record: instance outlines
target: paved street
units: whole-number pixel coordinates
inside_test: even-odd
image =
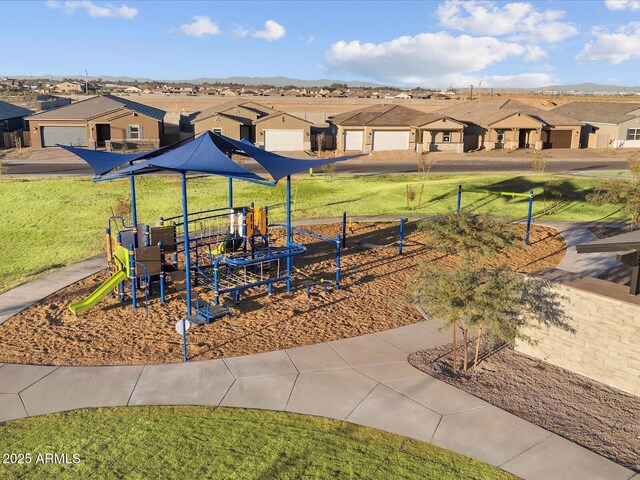
[[[84,161],[60,149],[47,149],[33,152],[29,159],[5,160],[7,168],[6,175],[91,175],[92,171]],[[488,157],[476,155],[436,157],[431,173],[532,173],[530,158],[514,156],[510,158],[499,155]],[[551,173],[568,173],[627,169],[627,161],[620,157],[601,157],[587,151],[570,152],[566,151],[550,159],[545,171]],[[336,172],[344,174],[375,174],[418,173],[417,161],[413,159],[394,158],[391,153],[383,152],[373,156],[365,156],[336,164]],[[285,152],[284,155],[300,158],[310,158],[305,152]],[[246,168],[259,173],[261,169],[255,162],[247,161]]]

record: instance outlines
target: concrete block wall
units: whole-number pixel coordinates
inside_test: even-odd
[[[555,326],[526,328],[522,333],[538,341],[535,346],[521,341],[516,344],[516,350],[520,352],[572,371],[631,394],[640,396],[640,298],[631,296],[627,287],[587,277],[583,277],[558,270],[548,270],[555,279],[552,287],[561,298],[565,313],[572,318],[567,321],[576,333]]]

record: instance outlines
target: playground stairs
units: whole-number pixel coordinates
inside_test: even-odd
[[[186,317],[188,321],[195,326],[201,326],[209,323],[216,318],[220,318],[225,316],[230,317],[230,313],[229,308],[219,305],[211,305],[203,301],[196,297],[190,304],[197,314]],[[186,301],[186,275],[184,271],[178,270],[167,272],[169,282],[180,296]]]

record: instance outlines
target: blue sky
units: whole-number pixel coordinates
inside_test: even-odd
[[[640,0],[591,0],[514,2],[459,0],[398,2],[299,1],[187,2],[51,0],[47,1],[0,2],[0,44],[13,47],[18,53],[11,57],[6,49],[0,75],[79,75],[87,69],[90,75],[107,75],[159,79],[189,79],[199,77],[257,76],[285,76],[303,79],[332,78],[348,80],[365,80],[401,86],[445,87],[449,86],[530,87],[558,83],[594,82],[634,86],[640,83]]]

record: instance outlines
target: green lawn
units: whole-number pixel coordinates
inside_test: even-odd
[[[0,453],[30,453],[32,460],[31,464],[12,465],[0,464],[0,479],[77,479],[82,478],[173,479],[247,479],[350,478],[463,480],[510,479],[514,477],[495,468],[441,448],[399,436],[343,422],[280,412],[187,406],[181,407],[135,407],[76,411],[10,422],[0,427]],[[78,464],[60,465],[36,463],[38,453],[46,452],[81,456]]]
[[[59,267],[87,258],[104,250],[104,232],[112,209],[117,210],[118,200],[129,200],[129,184],[127,180],[93,184],[89,178],[5,178],[0,181],[0,287],[2,291]],[[420,214],[434,214],[455,208],[457,185],[501,191],[523,192],[533,188],[537,195],[534,212],[537,217],[574,220],[621,219],[612,206],[598,207],[584,203],[584,196],[598,183],[598,179],[544,175],[516,176],[494,175],[393,175],[389,176],[373,176],[295,177],[293,183],[294,217],[337,216],[346,211],[351,215],[391,214],[395,215]],[[152,224],[162,216],[167,217],[181,213],[180,187],[178,177],[140,177],[137,182],[138,214],[140,220]],[[463,199],[464,208],[476,212],[484,211],[511,218],[525,218],[527,199],[466,192]],[[227,179],[209,177],[189,180],[190,211],[221,207],[227,204]],[[234,188],[236,206],[253,201],[259,205],[271,205],[271,220],[283,219],[284,184],[273,188],[237,181]],[[550,215],[543,215],[542,189],[549,180],[558,181],[564,196],[555,204]],[[411,208],[407,208],[407,184],[416,193]],[[424,188],[421,206],[416,208],[422,184]]]

